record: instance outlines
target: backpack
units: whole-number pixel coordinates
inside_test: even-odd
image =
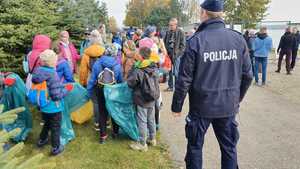
[[[30,52],[25,56],[24,57],[22,62],[23,66],[23,69],[26,74],[30,73],[29,72],[29,68],[30,70],[29,65],[29,61],[28,63],[29,57],[30,56],[32,52]]]
[[[144,76],[141,85],[141,91],[145,101],[150,102],[150,101],[154,101],[158,99],[159,99],[160,95],[159,84],[157,78],[155,77],[155,73],[150,74],[144,71]]]
[[[99,74],[97,79],[98,83],[99,86],[110,85],[112,85],[116,83],[115,75],[114,71],[108,68],[103,68],[105,69],[101,72]]]
[[[28,100],[31,104],[36,105],[40,107],[42,107],[46,106],[49,102],[48,95],[47,83],[45,80],[44,82],[37,84],[32,83],[31,88],[29,90],[27,95],[28,99]]]
[[[2,97],[2,96],[4,92],[5,87],[4,82],[5,77],[4,73],[0,72],[0,102]]]
[[[26,85],[25,83],[26,87],[26,94],[28,95],[30,88],[31,90],[32,84],[32,74],[37,65],[38,61],[39,61],[39,57],[35,60],[32,70],[29,69],[29,63],[28,66],[28,74],[26,80]],[[27,58],[31,55],[29,54]]]

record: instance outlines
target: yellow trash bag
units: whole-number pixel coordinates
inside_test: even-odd
[[[91,101],[88,102],[83,106],[79,109],[72,113],[71,114],[71,120],[76,123],[78,124],[82,124],[90,120],[93,116],[93,106]]]

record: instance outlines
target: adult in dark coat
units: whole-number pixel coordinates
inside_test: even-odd
[[[293,49],[292,54],[291,70],[293,70],[296,64],[297,57],[299,48],[300,40],[300,34],[297,28],[295,27],[293,30],[293,34],[296,41],[296,42]]]
[[[280,73],[281,69],[281,67],[282,61],[284,56],[286,56],[286,70],[288,75],[292,74],[291,73],[291,61],[292,53],[293,49],[295,46],[296,41],[293,34],[292,35],[291,27],[288,27],[286,30],[285,34],[282,36],[277,50],[277,53],[279,53],[278,68],[276,71],[278,73]]]
[[[175,86],[176,79],[178,75],[178,71],[180,63],[180,59],[183,54],[185,48],[185,44],[186,44],[184,32],[180,29],[178,27],[178,22],[176,18],[174,18],[170,20],[169,25],[169,29],[166,33],[164,40],[165,45],[169,56],[171,58],[172,64],[172,69],[169,73],[169,76],[168,87],[167,91],[173,91],[173,90]],[[174,79],[175,76],[175,81]]]
[[[188,141],[186,159],[186,169],[202,169],[202,151],[205,134],[211,123],[219,143],[222,155],[222,169],[237,169],[238,167],[236,147],[239,139],[238,124],[234,118],[239,111],[240,103],[243,99],[252,81],[253,76],[247,44],[241,34],[230,29],[225,28],[225,24],[222,18],[223,14],[224,1],[218,0],[206,0],[201,6],[201,19],[202,23],[195,34],[189,39],[181,63],[178,78],[172,104],[172,109],[175,117],[180,116],[186,95],[189,93],[189,105],[190,107],[189,114],[186,118],[186,137]]]

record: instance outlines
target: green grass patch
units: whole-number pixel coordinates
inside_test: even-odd
[[[33,113],[34,122],[33,130],[25,143],[25,149],[20,155],[30,157],[41,152],[46,156],[44,161],[56,163],[56,169],[167,169],[172,168],[167,149],[165,145],[161,144],[154,148],[150,147],[148,152],[136,152],[129,149],[130,140],[125,137],[121,137],[114,140],[110,137],[104,145],[99,144],[99,134],[94,130],[92,121],[83,125],[79,125],[73,124],[76,135],[76,139],[66,145],[65,150],[62,154],[56,157],[52,157],[49,155],[51,147],[49,145],[40,150],[35,146],[41,130],[40,121],[40,113]]]

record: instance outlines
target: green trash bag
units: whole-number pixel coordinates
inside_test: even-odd
[[[138,129],[136,119],[136,112],[132,97],[132,90],[128,87],[127,83],[121,83],[123,84],[118,84],[111,86],[105,86],[104,89],[104,93],[106,101],[106,106],[108,111],[110,115],[125,133],[132,139],[137,141],[139,137]]]
[[[18,114],[18,116],[15,122],[11,124],[0,124],[0,128],[5,129],[3,130],[9,131],[13,130],[16,128],[20,128],[21,130],[20,134],[17,135],[13,140],[17,142],[25,141],[29,133],[32,129],[32,115],[30,111],[29,110],[28,105],[26,101],[26,89],[25,85],[23,81],[17,74],[13,73],[10,73],[6,74],[0,74],[0,82],[5,77],[12,78],[16,80],[14,85],[12,86],[5,86],[2,84],[1,94],[0,98],[1,98],[0,104],[4,104],[4,112],[13,109],[20,107],[25,107],[25,111]]]
[[[75,134],[73,129],[72,124],[70,117],[71,113],[75,111],[87,103],[89,99],[88,95],[87,90],[77,83],[73,83],[73,89],[72,91],[68,93],[64,99],[64,110],[62,113],[61,133],[60,139],[61,143],[61,144],[65,145],[69,142],[75,138]]]

